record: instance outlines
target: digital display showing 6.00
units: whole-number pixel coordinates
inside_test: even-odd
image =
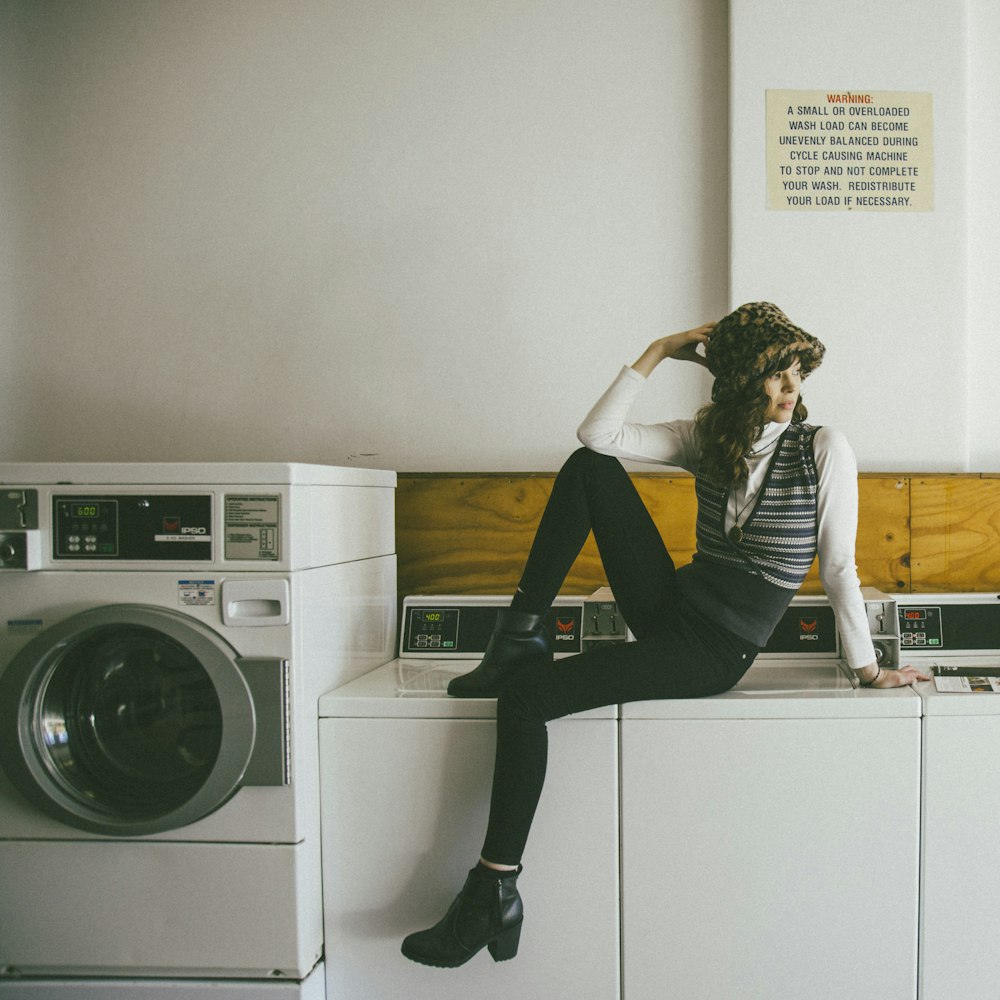
[[[90,559],[115,558],[118,554],[118,502],[110,498],[82,496],[78,497],[54,496],[53,500],[54,508],[53,535],[53,556],[58,559]]]

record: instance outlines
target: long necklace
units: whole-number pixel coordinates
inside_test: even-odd
[[[733,493],[734,507],[734,523],[727,533],[728,538],[734,545],[738,545],[743,541],[744,533],[738,522],[742,515],[753,502],[756,497],[759,489],[751,494],[742,508],[737,509],[736,502],[735,493]]]
[[[732,494],[734,515],[732,527],[728,530],[727,535],[731,543],[738,546],[744,540],[744,533],[739,523],[740,519],[745,511],[752,505],[760,490],[760,486],[748,495],[742,508],[737,507],[735,488]],[[766,449],[750,450],[746,458],[755,458]]]

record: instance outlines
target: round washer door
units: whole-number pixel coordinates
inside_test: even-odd
[[[253,750],[256,720],[251,693],[236,663],[236,652],[219,636],[198,621],[167,609],[137,605],[110,605],[79,613],[46,630],[21,649],[0,677],[0,760],[12,781],[32,803],[68,825],[91,832],[121,836],[136,836],[172,830],[200,819],[227,801],[238,788]]]

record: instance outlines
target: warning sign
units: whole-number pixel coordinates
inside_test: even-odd
[[[875,91],[815,91],[767,90],[766,95],[766,159],[768,208],[777,210],[836,211],[931,211],[933,207],[933,132],[932,95],[928,93]]]

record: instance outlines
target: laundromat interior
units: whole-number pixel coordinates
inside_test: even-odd
[[[1000,647],[989,608],[1000,603],[1000,314],[994,263],[1000,256],[999,6],[989,0],[814,0],[409,0],[0,0],[0,533],[26,565],[0,569],[0,693],[20,650],[65,617],[107,604],[162,603],[190,615],[245,659],[290,662],[285,721],[294,750],[272,779],[317,783],[288,806],[288,861],[243,862],[266,841],[250,802],[283,802],[278,787],[234,785],[221,817],[198,816],[196,834],[31,820],[15,779],[1,786],[0,850],[0,1000],[372,1000],[511,996],[534,1000],[833,1000],[996,1000],[1000,986],[989,944],[1000,931],[1000,886],[991,851],[1000,825],[1000,714],[986,693],[878,698],[837,681],[850,717],[781,683],[713,715],[598,713],[552,723],[551,796],[524,864],[525,932],[517,959],[495,964],[484,952],[454,972],[410,964],[398,954],[403,935],[439,917],[478,852],[485,801],[458,810],[457,788],[488,792],[493,711],[393,688],[397,711],[355,685],[399,656],[404,598],[509,599],[555,478],[591,405],[653,339],[720,318],[742,302],[772,301],[827,346],[823,365],[803,387],[812,422],[842,430],[859,460],[857,562],[861,585],[904,616],[939,615],[952,649],[982,666]],[[185,541],[193,560],[82,564],[57,516],[137,500],[173,519],[166,498],[205,496],[205,542]],[[678,564],[695,549],[695,480],[684,472],[626,465]],[[174,959],[183,928],[196,841],[198,870],[224,878],[208,852],[218,846],[233,871],[233,905],[198,926],[206,959]],[[652,376],[632,420],[688,418],[710,399],[707,369],[664,364]],[[123,885],[93,885],[93,900],[126,905],[149,940],[89,959],[72,937],[101,942],[103,911],[85,914],[92,871],[118,872]],[[267,499],[287,550],[252,565],[220,542]],[[654,897],[640,874],[657,865],[657,809],[630,829],[629,809],[667,791],[702,821],[662,826],[669,876]],[[211,936],[267,942],[272,922],[288,931],[296,960],[212,961]],[[564,584],[581,602],[607,584],[591,539]],[[881,160],[813,157],[862,134],[900,155]],[[877,128],[854,110],[865,100],[897,107],[897,132]],[[709,806],[669,771],[688,752]],[[801,849],[813,805],[824,829],[814,851]],[[333,644],[346,665],[299,666]],[[238,608],[252,623],[221,619],[226,582]],[[824,599],[815,565],[796,600]],[[574,778],[573,761],[602,777],[590,792]],[[66,895],[79,909],[48,924]],[[0,755],[18,742],[0,731]]]

